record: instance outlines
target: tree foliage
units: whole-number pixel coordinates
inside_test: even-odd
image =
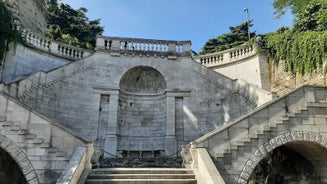
[[[298,74],[302,75],[322,72],[323,68],[323,63],[327,56],[327,31],[319,32],[315,31],[297,32],[293,32],[293,30],[287,30],[282,33],[276,33],[268,36],[268,47],[274,49],[274,57],[277,62],[281,60],[285,62],[284,69],[294,74]]]
[[[322,31],[327,30],[327,1],[325,0],[311,0],[305,7],[303,10],[298,13],[294,23],[294,29],[297,31]]]
[[[281,60],[285,62],[284,69],[294,74],[299,74],[301,75],[324,72],[324,62],[327,62],[327,19],[326,21],[327,13],[327,0],[310,0],[302,10],[297,13],[297,16],[292,29],[281,29],[274,33],[267,35],[267,46],[274,54],[274,59],[277,61]]]
[[[273,5],[275,9],[275,11],[274,13],[278,18],[285,14],[288,8],[290,8],[293,14],[296,15],[304,9],[307,4],[310,0],[274,0]]]
[[[47,36],[60,41],[66,43],[84,48],[91,48],[95,46],[96,35],[103,33],[104,27],[100,26],[100,19],[90,20],[86,17],[87,9],[82,7],[76,10],[71,7],[70,5],[62,3],[58,3],[58,0],[51,0],[47,3],[46,8],[48,13],[48,17],[47,22],[48,23],[47,30]]]
[[[216,38],[209,39],[205,44],[200,53],[200,54],[204,54],[222,51],[242,44],[248,41],[248,27],[247,22],[246,22],[234,27],[229,27],[230,31],[229,33],[223,34],[219,36]],[[251,32],[251,37],[255,37],[255,32]],[[250,27],[253,26],[252,21],[250,23]]]

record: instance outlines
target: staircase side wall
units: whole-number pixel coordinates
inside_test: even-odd
[[[49,183],[49,181],[56,181],[73,153],[77,147],[86,145],[85,140],[75,136],[70,132],[58,125],[34,112],[4,95],[0,94],[0,115],[2,118],[1,126],[0,126],[2,134],[17,144],[20,149],[25,153],[32,164],[38,176],[39,183]]]
[[[213,70],[217,72],[225,75],[233,79],[242,79],[262,89],[270,91],[269,77],[267,57],[265,55],[261,54],[257,54],[252,57],[241,60],[240,61],[225,65],[216,67],[212,67]]]
[[[62,59],[49,56],[45,54],[39,52],[31,48],[26,47],[20,44],[12,45],[11,43],[9,51],[6,54],[5,62],[2,70],[1,81],[7,84],[21,80],[37,72],[47,72],[51,70],[55,69],[68,63],[68,61]]]

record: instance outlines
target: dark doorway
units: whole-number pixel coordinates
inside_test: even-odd
[[[7,152],[2,149],[0,149],[0,183],[3,184],[27,184],[25,178],[17,164]]]

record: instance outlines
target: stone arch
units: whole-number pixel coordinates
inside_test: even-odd
[[[9,154],[14,160],[17,164],[20,169],[26,180],[27,184],[32,184],[39,183],[38,180],[35,170],[31,162],[25,152],[22,151],[15,143],[5,136],[1,135],[0,136],[0,148],[1,148]]]
[[[327,137],[320,134],[321,133],[314,132],[292,131],[290,132],[286,132],[268,141],[259,147],[249,158],[246,162],[239,177],[238,182],[240,184],[247,184],[251,174],[255,168],[258,163],[272,151],[276,148],[284,145],[289,144],[293,146],[297,146],[293,143],[300,142],[299,146],[304,146],[304,148],[301,152],[315,167],[319,168],[319,174],[322,174],[326,172],[327,168],[323,168],[322,161],[321,158],[325,161],[323,163],[327,163],[327,159],[326,156],[327,150],[324,152],[313,152],[315,153],[305,152],[305,151],[308,145],[315,146],[321,147],[327,149]],[[318,155],[319,159],[315,159]],[[300,150],[295,150],[298,151]]]
[[[124,92],[137,93],[161,93],[166,91],[167,85],[164,76],[156,69],[152,67],[148,66],[137,66],[128,70],[122,77],[119,84],[120,90]]]

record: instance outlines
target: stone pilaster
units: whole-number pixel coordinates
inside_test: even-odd
[[[173,96],[169,96],[169,94],[167,94],[167,125],[165,141],[165,155],[168,156],[176,156],[177,148],[176,136],[175,127],[175,97]]]
[[[118,113],[117,115],[118,109],[118,90],[116,94],[111,94],[109,98],[109,110],[108,127],[106,136],[104,142],[104,150],[110,154],[105,154],[105,158],[106,157],[116,156],[117,144],[117,119]]]
[[[104,138],[104,148],[105,154],[104,152],[104,157],[113,157],[117,155],[117,127],[118,109],[119,89],[112,89],[96,88],[95,87],[96,93],[104,94],[108,94],[109,96],[109,109],[108,126],[107,130],[106,135]]]
[[[165,140],[165,155],[168,156],[177,156],[178,149],[177,145],[176,134],[176,97],[182,97],[189,96],[190,90],[167,90],[167,126]]]

